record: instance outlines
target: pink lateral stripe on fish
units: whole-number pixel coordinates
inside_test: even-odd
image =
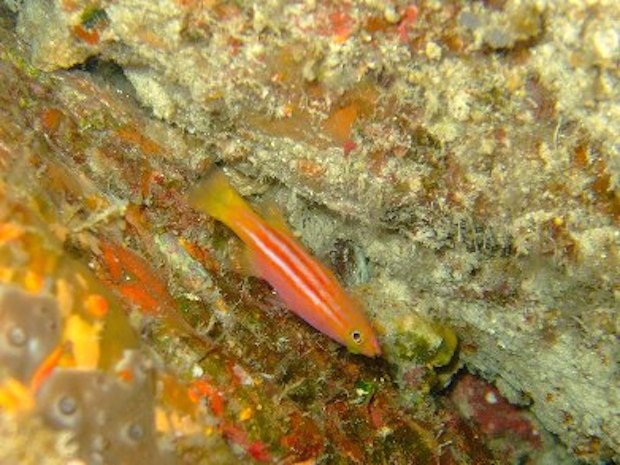
[[[344,290],[332,272],[317,261],[310,254],[285,226],[261,218],[239,194],[232,188],[223,172],[214,166],[198,187],[192,192],[190,199],[193,206],[227,225],[247,246],[249,263],[253,272],[270,283],[290,309],[315,328],[348,348],[351,352],[373,357],[381,355],[381,350],[373,330],[364,313],[361,304]]]

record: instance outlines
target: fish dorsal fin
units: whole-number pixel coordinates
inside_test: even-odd
[[[266,199],[259,204],[258,209],[265,222],[275,229],[293,238],[296,237],[295,236],[275,201],[270,199]]]

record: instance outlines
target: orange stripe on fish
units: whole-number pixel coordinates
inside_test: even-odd
[[[348,348],[352,352],[372,357],[380,355],[381,351],[373,330],[364,313],[361,304],[344,290],[332,272],[317,261],[310,254],[285,226],[283,220],[276,218],[262,219],[232,187],[222,171],[215,167],[210,170],[205,179],[190,195],[190,201],[193,206],[227,225],[247,246],[249,262],[253,272],[270,283],[288,307],[312,326]]]

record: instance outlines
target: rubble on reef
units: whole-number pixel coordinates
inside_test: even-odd
[[[0,448],[0,462],[57,463],[67,456],[85,463],[475,464],[508,463],[611,463],[620,459],[620,379],[618,364],[620,276],[620,68],[620,5],[612,0],[392,1],[287,1],[3,0],[0,13],[0,429],[8,438]],[[253,203],[277,203],[300,240],[365,304],[386,355],[376,361],[352,355],[287,312],[265,282],[236,273],[234,236],[224,227],[190,208],[186,194],[214,162],[224,167],[235,187]],[[33,448],[23,433],[32,430]]]

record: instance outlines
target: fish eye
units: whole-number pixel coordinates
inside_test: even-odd
[[[362,335],[360,331],[356,330],[354,330],[351,334],[352,339],[358,344],[361,344],[362,342]]]

